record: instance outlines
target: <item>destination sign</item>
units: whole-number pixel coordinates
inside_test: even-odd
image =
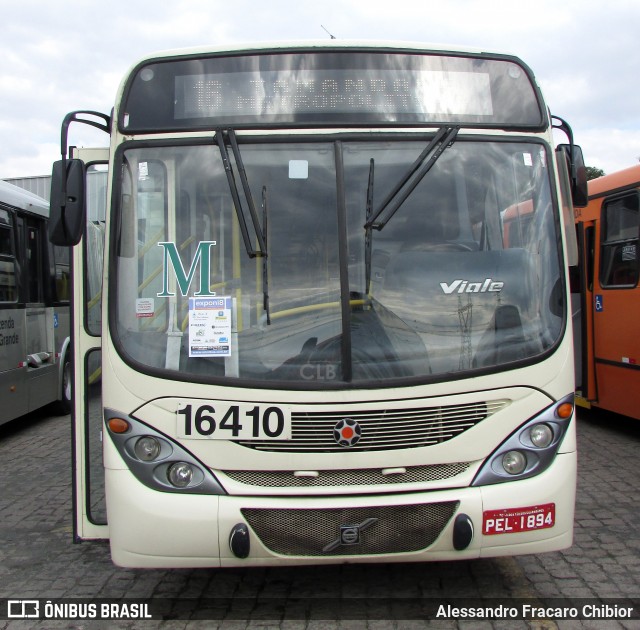
[[[546,124],[539,93],[527,68],[514,58],[413,52],[344,49],[320,51],[270,51],[166,58],[147,62],[136,70],[127,84],[119,119],[121,129],[126,132],[178,131],[222,127],[279,127],[421,125],[455,124],[488,127],[542,128]]]

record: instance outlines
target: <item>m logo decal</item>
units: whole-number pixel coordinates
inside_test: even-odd
[[[157,294],[158,297],[169,297],[174,296],[176,292],[169,290],[169,266],[172,266],[178,288],[183,296],[187,296],[191,284],[195,276],[196,270],[200,264],[200,289],[193,295],[198,296],[209,296],[216,295],[209,290],[210,268],[210,250],[212,246],[216,245],[216,241],[204,241],[200,242],[187,274],[184,269],[175,242],[159,242],[157,245],[164,248],[163,263],[163,287],[162,292]]]

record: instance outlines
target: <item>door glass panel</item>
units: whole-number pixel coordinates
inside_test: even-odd
[[[101,332],[102,276],[104,249],[104,238],[106,211],[107,177],[106,164],[93,164],[88,167],[86,180],[87,186],[87,222],[85,240],[86,280],[85,287],[86,309],[85,321],[87,330],[91,335],[100,336]]]
[[[86,510],[89,520],[95,524],[106,524],[106,508],[104,484],[104,474],[102,444],[103,432],[101,382],[101,350],[95,350],[88,353],[86,359],[85,374],[86,382],[85,387],[86,395],[85,424],[86,440],[85,444],[86,452]]]

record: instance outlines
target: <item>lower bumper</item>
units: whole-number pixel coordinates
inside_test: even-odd
[[[249,497],[186,495],[157,492],[140,484],[128,470],[106,470],[108,516],[112,557],[119,566],[147,568],[174,567],[254,566],[383,562],[423,562],[538,553],[563,549],[572,544],[576,478],[576,452],[557,456],[552,466],[539,476],[512,483],[429,492],[338,497]],[[554,526],[520,532],[508,531],[483,534],[483,512],[510,510],[552,503],[556,506]],[[472,524],[473,534],[467,548],[455,550],[453,533],[456,516],[465,514]],[[248,525],[249,553],[244,560],[231,551],[229,540],[234,527],[240,523]],[[355,530],[341,532],[341,527]]]

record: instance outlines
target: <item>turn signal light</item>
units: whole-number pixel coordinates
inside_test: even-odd
[[[130,430],[130,426],[128,422],[121,418],[113,417],[108,420],[107,424],[109,429],[112,433],[121,434],[128,432]]]
[[[572,414],[574,409],[573,404],[569,403],[563,403],[557,407],[556,412],[557,416],[562,419],[566,419],[570,418]]]

